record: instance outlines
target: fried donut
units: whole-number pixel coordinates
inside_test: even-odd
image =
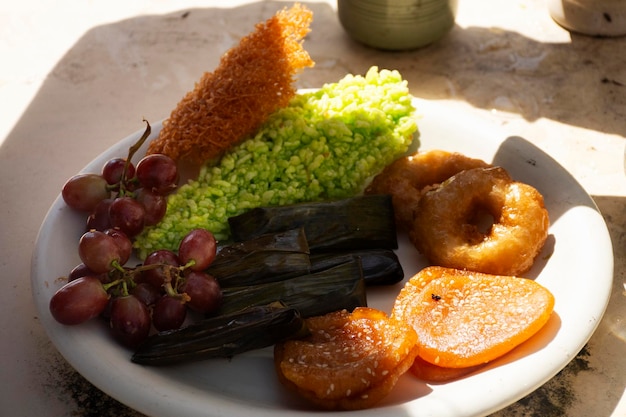
[[[306,319],[310,334],[304,339],[296,339],[276,344],[274,351],[274,361],[278,377],[281,383],[321,408],[332,410],[353,410],[371,407],[385,397],[393,389],[399,377],[409,369],[418,353],[416,332],[409,324],[389,317],[382,311],[366,307],[358,307],[351,313],[344,310]]]
[[[501,167],[477,168],[460,172],[436,188],[424,193],[419,200],[409,237],[418,250],[423,253],[431,264],[499,275],[521,275],[529,269],[545,243],[548,234],[549,218],[542,195],[532,186],[512,180],[508,173]],[[487,228],[479,222],[489,216],[493,218],[492,224]]]
[[[481,160],[470,158],[459,153],[455,153],[439,150],[433,150],[424,152],[418,152],[412,155],[399,158],[385,168],[381,173],[376,176],[365,190],[366,194],[391,194],[397,225],[408,229],[413,222],[413,213],[423,191],[444,181],[460,171],[480,167],[487,167],[491,165]]]

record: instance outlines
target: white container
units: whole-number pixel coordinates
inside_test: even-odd
[[[570,31],[593,36],[617,36],[626,35],[626,0],[547,0],[548,9],[553,19],[559,24]]]

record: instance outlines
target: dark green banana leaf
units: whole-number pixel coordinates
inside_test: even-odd
[[[312,274],[332,267],[356,258],[360,260],[363,272],[364,281],[366,285],[391,285],[400,282],[404,277],[403,269],[397,256],[393,250],[389,249],[366,249],[362,250],[334,252],[327,252],[311,254],[310,257]]]
[[[247,351],[263,348],[293,337],[304,337],[308,332],[305,322],[297,310],[278,303],[274,303],[266,306],[256,306],[230,314],[207,319],[180,329],[158,333],[149,337],[137,350],[131,358],[132,362],[145,365],[167,365],[216,358],[228,358]]]
[[[282,232],[266,234],[252,239],[227,245],[220,249],[214,261],[209,267],[206,272],[214,276],[219,281],[221,288],[258,284],[279,279],[284,279],[308,273],[310,269],[309,249],[303,228],[299,228]]]
[[[245,241],[264,234],[304,227],[306,236],[311,252],[334,249],[364,249],[379,248],[396,249],[398,245],[392,202],[390,195],[367,195],[334,201],[296,204],[287,206],[254,208],[240,215],[228,219],[233,240],[238,241]]]
[[[219,314],[229,314],[256,305],[262,305],[277,301],[281,302],[290,307],[297,309],[304,318],[321,315],[334,311],[345,309],[350,311],[359,306],[367,306],[365,286],[360,260],[355,257],[344,263],[322,271],[275,282],[241,287],[224,288],[222,291],[223,297]]]

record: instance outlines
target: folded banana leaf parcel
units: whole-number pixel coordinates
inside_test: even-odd
[[[158,333],[151,336],[136,350],[131,359],[135,363],[146,365],[167,365],[216,358],[228,358],[250,350],[264,348],[285,339],[306,336],[306,324],[302,319],[344,309],[352,311],[356,307],[367,305],[365,286],[359,260],[352,260],[322,271],[281,281],[223,289],[223,302],[218,314],[183,328]]]
[[[274,233],[294,229],[303,228],[311,252],[344,249],[354,250],[380,248],[397,249],[398,245],[391,195],[365,195],[340,200],[254,208],[240,215],[228,219],[232,237],[236,241],[246,241],[268,233]]]

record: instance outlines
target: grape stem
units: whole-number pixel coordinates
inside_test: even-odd
[[[139,265],[134,268],[124,268],[119,262],[114,260],[111,265],[114,270],[122,273],[121,277],[103,285],[103,287],[108,293],[110,289],[117,287],[124,296],[129,294],[129,287],[134,288],[136,285],[134,277],[141,272],[158,268],[163,268],[165,273],[165,278],[162,285],[167,295],[173,298],[179,299],[183,303],[189,302],[191,298],[188,294],[183,292],[179,293],[177,289],[180,283],[179,280],[184,279],[182,275],[183,271],[196,263],[195,260],[191,260],[184,265],[180,266],[175,266],[161,263],[146,265]]]
[[[102,284],[104,289],[104,290],[108,292],[109,289],[116,286],[121,283],[125,281],[123,278],[119,278],[121,279],[118,279],[106,284]]]
[[[122,296],[128,296],[129,294],[128,289],[128,285],[127,280],[122,280]]]
[[[178,293],[174,288],[172,285],[171,281],[169,281],[165,283],[164,282],[163,287],[167,295],[173,298],[178,299],[182,302],[185,303],[190,301],[191,299],[187,293]]]
[[[126,269],[120,264],[118,260],[114,260],[111,262],[111,266],[115,269],[123,273],[127,272],[126,271]]]
[[[195,260],[192,260],[185,265],[181,266],[175,266],[163,264],[140,265],[133,269],[133,273],[140,273],[140,272],[158,268],[163,268],[165,272],[165,280],[163,284],[163,287],[168,296],[179,299],[183,302],[188,302],[191,298],[185,293],[178,293],[176,289],[178,286],[178,281],[182,272],[185,269],[195,264]],[[176,284],[172,284],[173,280]]]
[[[128,168],[134,155],[141,147],[149,136],[151,132],[151,127],[149,122],[145,119],[142,120],[146,123],[146,128],[144,132],[137,142],[130,147],[129,148],[128,155],[126,159],[120,183],[120,195],[124,195],[126,191],[127,174]]]
[[[191,267],[195,265],[196,263],[197,262],[193,259],[191,259],[184,265],[179,268],[182,270],[183,270]]]

